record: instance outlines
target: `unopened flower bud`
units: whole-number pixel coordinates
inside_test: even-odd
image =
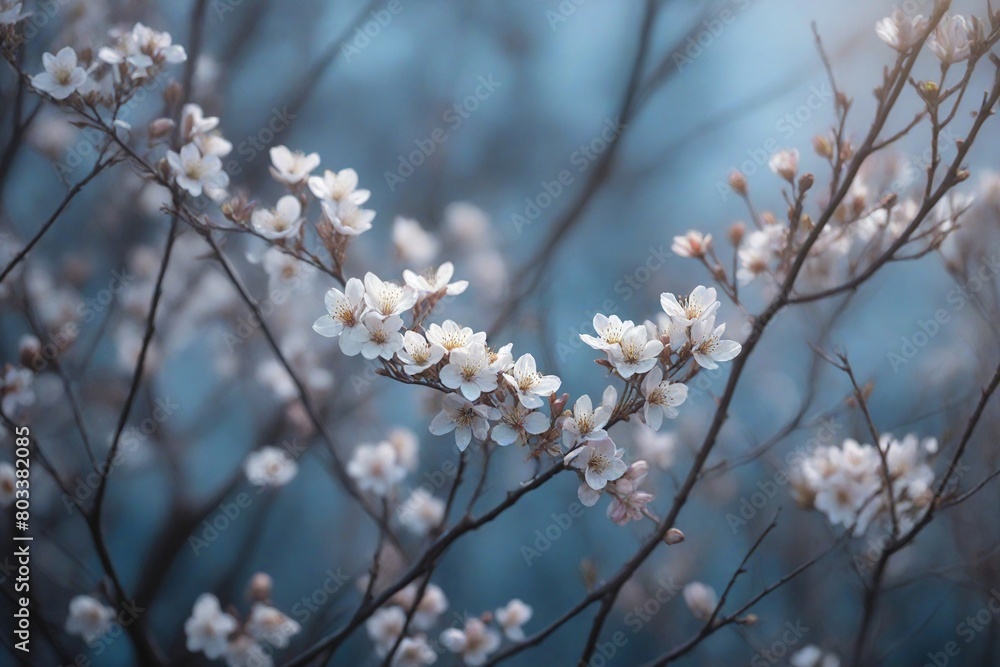
[[[792,149],[790,150],[781,150],[773,154],[769,161],[769,167],[773,173],[784,179],[790,183],[792,183],[797,173],[798,169],[799,154],[797,150]]]
[[[968,179],[970,175],[969,169],[961,169],[957,171],[956,176],[957,182],[962,182]]]
[[[761,213],[761,222],[765,225],[773,225],[777,223],[777,220],[773,213],[769,211],[765,211]]]
[[[168,107],[175,108],[182,101],[184,92],[181,84],[176,81],[172,81],[165,89],[163,93],[163,97]]]
[[[811,173],[807,173],[799,178],[798,186],[801,192],[807,192],[813,185],[815,181],[814,177]]]
[[[248,589],[248,597],[251,601],[258,602],[266,602],[270,600],[273,582],[271,576],[263,572],[257,572],[252,577]]]
[[[45,362],[41,343],[38,338],[32,335],[24,335],[19,342],[19,355],[21,365],[33,371],[37,372],[44,366]]]
[[[730,175],[728,180],[729,184],[733,191],[742,196],[747,194],[747,180],[743,173],[734,170]]]
[[[149,125],[148,131],[150,139],[159,139],[169,134],[175,126],[175,122],[168,118],[161,117],[153,120]]]
[[[742,241],[745,234],[746,224],[740,220],[731,225],[728,231],[728,235],[729,239],[734,246],[738,246]]]
[[[755,613],[751,613],[741,619],[741,624],[749,626],[755,625],[759,619],[758,615],[754,614]]]
[[[826,158],[832,158],[833,154],[833,149],[832,144],[827,137],[820,135],[816,135],[813,139],[813,143],[814,151],[820,156]]]
[[[683,532],[676,528],[670,528],[665,535],[664,542],[668,545],[673,545],[681,543],[685,540],[685,536]]]

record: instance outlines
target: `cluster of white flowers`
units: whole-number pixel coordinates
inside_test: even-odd
[[[384,657],[398,645],[391,664],[395,667],[419,667],[434,664],[439,656],[424,633],[432,630],[448,607],[448,602],[442,590],[434,584],[428,584],[420,600],[416,600],[418,589],[411,583],[394,595],[386,605],[374,613],[366,623],[366,629],[379,657]],[[502,644],[501,632],[509,641],[518,642],[525,638],[523,627],[532,617],[533,609],[518,598],[514,598],[493,613],[487,612],[478,617],[465,618],[461,626],[448,628],[440,634],[440,645],[460,658],[468,666],[482,665]],[[415,633],[401,638],[404,628]],[[412,617],[407,626],[407,616]]]
[[[91,102],[110,106],[118,101],[138,83],[156,76],[164,65],[184,62],[187,57],[183,47],[173,44],[169,33],[157,31],[137,22],[130,31],[112,31],[113,45],[98,48],[96,59],[81,64],[76,50],[67,45],[54,54],[46,52],[43,56],[43,71],[31,77],[31,84],[38,92],[43,93],[58,101],[66,100],[75,95],[86,96]],[[5,11],[3,23],[15,22],[22,17],[19,4]]]
[[[983,40],[985,24],[977,17],[968,18],[958,15],[945,14],[932,32],[928,35],[928,21],[921,15],[910,16],[901,10],[896,8],[890,16],[882,19],[876,23],[876,33],[881,40],[894,49],[902,53],[908,52],[926,37],[926,45],[943,64],[947,66],[968,59]]]
[[[218,129],[219,121],[218,117],[205,117],[202,108],[195,104],[186,104],[182,110],[181,133],[184,142],[179,152],[168,151],[166,157],[167,162],[172,171],[177,185],[194,197],[205,194],[215,201],[221,201],[227,194],[229,178],[223,168],[221,159],[231,152],[232,144],[223,138]]]
[[[803,280],[818,289],[835,287],[847,280],[862,261],[883,252],[900,237],[921,211],[918,202],[900,192],[882,192],[874,187],[875,183],[911,184],[918,181],[920,171],[904,161],[876,166],[874,157],[863,163],[861,171],[851,183],[850,191],[810,248],[802,273]],[[758,213],[751,207],[752,226],[748,229],[743,222],[735,223],[729,232],[738,264],[733,281],[743,286],[759,279],[772,287],[782,279],[790,261],[814,228],[807,210],[801,210],[790,224],[782,224],[769,210]],[[928,19],[918,15],[912,16],[898,9],[876,23],[876,32],[880,39],[901,53],[908,53],[922,40],[945,68],[983,52],[986,27],[981,19],[946,14],[930,32]],[[958,220],[972,204],[972,198],[953,196],[940,202],[908,239],[919,242],[920,250],[940,248],[958,226]],[[728,281],[726,267],[713,256],[712,235],[691,229],[686,235],[674,237],[672,249],[678,256],[700,259],[718,276]],[[774,152],[768,161],[769,170],[792,186],[794,195],[802,199],[813,184],[812,174],[800,175],[800,153],[795,148]],[[831,163],[835,157],[853,150],[849,143],[837,149],[833,137],[817,135],[812,142],[818,156]],[[746,176],[734,171],[729,180],[731,188],[749,201]],[[933,105],[940,83],[930,82],[920,88],[928,98],[927,105]]]
[[[934,473],[927,460],[938,451],[938,442],[933,437],[922,440],[911,434],[898,441],[889,434],[882,434],[878,447],[848,439],[839,446],[821,446],[798,458],[790,474],[794,494],[799,504],[821,511],[832,524],[854,529],[853,535],[863,535],[874,519],[891,519],[890,512],[894,508],[897,521],[903,530],[917,520],[926,509],[933,495]],[[891,491],[885,486],[886,474],[883,468],[883,455],[888,465],[888,475]]]
[[[272,654],[273,650],[287,647],[290,639],[301,631],[299,623],[271,605],[269,601],[271,590],[271,578],[263,573],[258,573],[251,579],[250,594],[252,605],[246,618],[241,621],[237,618],[235,609],[224,612],[217,597],[207,593],[200,595],[194,604],[191,616],[185,621],[186,648],[192,653],[200,652],[210,659],[224,659],[229,667],[270,667],[274,664]]]

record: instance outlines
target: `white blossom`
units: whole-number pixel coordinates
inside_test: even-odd
[[[314,330],[321,335],[328,337],[340,336],[340,349],[344,349],[345,341],[349,341],[354,334],[360,334],[363,327],[362,318],[366,308],[365,299],[365,291],[363,283],[358,278],[352,278],[347,281],[344,292],[332,287],[325,295],[325,304],[328,314],[317,319],[313,326]]]
[[[404,262],[419,265],[425,265],[431,262],[436,256],[439,250],[440,244],[434,235],[424,230],[417,220],[398,216],[394,219],[392,233],[392,240],[398,255]]]
[[[522,444],[526,443],[530,435],[538,435],[548,430],[550,425],[549,419],[543,414],[526,408],[508,394],[498,408],[500,415],[500,422],[493,426],[491,433],[492,440],[502,447],[515,442]]]
[[[307,179],[309,175],[320,163],[320,158],[317,153],[305,154],[299,151],[293,152],[284,146],[275,146],[270,149],[269,153],[272,164],[270,171],[271,175],[277,180],[288,185],[295,185]]]
[[[683,236],[675,236],[672,243],[671,250],[677,255],[681,257],[693,257],[695,258],[704,256],[711,244],[712,238],[712,234],[707,234],[694,230],[690,230]]]
[[[399,462],[406,470],[411,472],[416,470],[419,460],[419,440],[417,435],[412,430],[402,427],[396,427],[391,429],[387,436],[386,441],[394,447],[397,453],[397,457]]]
[[[462,629],[450,628],[444,631],[441,636],[441,642],[447,649],[453,653],[461,655],[466,665],[475,666],[484,664],[489,656],[499,647],[501,641],[499,633],[487,626],[479,618],[469,618]]]
[[[397,452],[393,446],[385,441],[374,445],[363,444],[357,446],[352,457],[347,466],[347,472],[357,483],[359,490],[370,490],[376,495],[382,497],[386,496],[396,484],[404,479],[407,471],[399,464]]]
[[[498,410],[489,406],[474,404],[457,394],[449,394],[444,397],[441,412],[433,419],[429,427],[430,432],[435,435],[443,435],[454,431],[457,446],[464,452],[474,435],[478,441],[486,441],[489,431],[489,420],[499,418]]]
[[[398,514],[401,525],[417,535],[423,536],[440,525],[444,518],[445,504],[443,500],[435,497],[426,489],[419,487],[410,493],[410,495],[400,508]]]
[[[399,315],[413,307],[417,299],[417,293],[408,287],[403,287],[393,282],[383,281],[373,273],[367,272],[364,282],[365,288],[365,302],[372,311],[383,318],[387,318],[394,315]]]
[[[688,297],[679,299],[672,293],[661,293],[660,301],[662,309],[678,326],[685,327],[692,325],[696,320],[711,318],[721,305],[717,298],[716,288],[708,288],[699,284]]]
[[[673,383],[663,379],[663,371],[658,367],[654,367],[643,380],[641,387],[643,395],[646,399],[643,410],[644,420],[649,427],[655,430],[660,428],[663,418],[673,419],[679,414],[676,408],[686,400],[688,393],[688,387],[680,383]]]
[[[87,73],[83,68],[78,66],[77,54],[73,48],[66,46],[54,55],[47,52],[43,54],[44,71],[31,77],[32,86],[39,91],[47,94],[57,100],[64,100],[74,93],[82,90],[87,82],[88,78]]]
[[[500,626],[507,638],[513,641],[522,641],[525,637],[522,626],[531,619],[533,612],[531,607],[518,598],[513,598],[505,606],[496,610],[495,615],[498,625]]]
[[[603,439],[607,437],[607,432],[604,428],[611,416],[614,402],[617,402],[617,394],[611,405],[607,405],[607,400],[595,409],[589,396],[584,395],[577,399],[574,405],[572,414],[563,418],[560,423],[563,433],[563,442],[566,447],[570,447],[577,442],[582,441]]]
[[[358,189],[358,175],[354,169],[347,168],[336,172],[327,169],[322,177],[314,176],[308,178],[308,186],[311,191],[318,199],[330,202],[341,203],[355,206],[359,206],[367,202],[371,194],[369,190],[363,189]]]
[[[87,595],[79,595],[72,598],[69,605],[69,613],[65,625],[65,629],[68,634],[76,635],[89,642],[103,635],[109,628],[116,615],[114,609]]]
[[[296,196],[286,195],[279,199],[274,209],[256,209],[251,216],[251,223],[257,233],[270,240],[287,239],[297,235],[303,223],[301,204]]]
[[[683,589],[682,594],[685,602],[693,616],[700,620],[707,621],[715,611],[718,603],[717,595],[715,591],[712,587],[700,582],[695,581],[688,584]]]
[[[191,195],[195,197],[201,196],[203,192],[214,197],[221,191],[229,185],[229,177],[222,169],[222,162],[217,155],[203,154],[195,143],[188,143],[181,148],[180,152],[168,151],[166,158],[177,184]]]
[[[378,655],[383,658],[392,648],[403,631],[406,620],[406,614],[403,609],[398,606],[390,606],[377,610],[366,622],[366,629],[369,636],[375,644]]]
[[[617,315],[606,316],[599,313],[594,315],[593,326],[599,338],[584,334],[580,334],[580,338],[589,346],[597,350],[608,351],[616,347],[621,343],[625,336],[634,326],[631,320],[622,321]]]
[[[486,347],[486,336],[485,332],[474,333],[470,327],[463,327],[451,320],[446,320],[440,325],[433,323],[429,325],[426,336],[429,342],[440,345],[448,353],[456,349],[468,347],[470,348],[479,346]]]
[[[463,293],[468,288],[468,281],[463,280],[450,283],[455,268],[451,262],[445,262],[435,270],[431,269],[424,274],[418,274],[408,270],[404,270],[403,274],[406,285],[420,294],[420,298],[441,293],[451,296]]]
[[[237,627],[237,621],[229,614],[222,611],[218,600],[214,595],[206,593],[199,596],[194,605],[192,615],[185,621],[186,646],[189,652],[202,652],[210,659],[214,659],[224,656],[227,650],[227,640],[229,636]]]
[[[971,51],[971,44],[970,25],[962,15],[945,15],[934,29],[927,41],[927,45],[944,64],[953,64],[969,58]]]
[[[437,660],[437,654],[422,635],[411,637],[405,637],[400,643],[392,662],[392,667],[422,667],[434,664]]]
[[[476,400],[484,392],[491,392],[497,388],[497,375],[490,365],[490,361],[483,346],[473,344],[467,347],[452,350],[449,356],[449,363],[444,366],[439,373],[441,381],[446,387],[460,391],[464,397],[470,400]]]
[[[300,624],[277,609],[261,603],[255,603],[252,609],[249,620],[246,625],[246,631],[255,639],[260,642],[266,642],[277,648],[283,648],[288,645],[289,639],[301,631]]]
[[[895,9],[890,16],[879,20],[876,24],[876,34],[884,42],[897,51],[906,52],[916,44],[926,30],[928,21],[921,15],[911,17],[899,9]]]
[[[4,367],[0,376],[0,407],[5,415],[12,418],[20,414],[26,408],[32,405],[35,400],[35,394],[32,389],[33,375],[30,370],[8,364]]]
[[[729,361],[738,356],[742,349],[741,345],[731,340],[725,340],[721,338],[725,330],[725,322],[715,327],[715,318],[713,316],[707,319],[698,319],[690,328],[690,339],[693,356],[699,365],[710,370],[718,368],[718,362],[724,362]]]
[[[280,487],[289,483],[297,474],[298,465],[282,448],[270,446],[265,446],[248,456],[244,466],[245,473],[252,484],[265,487]]]
[[[9,0],[5,0],[0,3],[0,25],[14,25],[26,18],[31,14],[22,12],[23,2],[9,2]]]
[[[531,354],[523,354],[515,363],[509,373],[504,373],[503,377],[514,390],[521,404],[528,408],[536,408],[543,405],[543,398],[550,396],[561,386],[561,379],[554,375],[543,375],[537,372],[535,360]]]
[[[771,171],[782,178],[790,182],[793,181],[798,171],[799,153],[797,149],[781,150],[774,153],[769,160],[768,164]]]
[[[611,348],[611,360],[616,370],[623,379],[628,379],[633,375],[648,372],[656,363],[659,354],[663,351],[664,345],[658,340],[649,340],[649,333],[645,326],[639,325],[631,328],[625,335],[618,347]]]
[[[273,667],[273,659],[264,647],[248,635],[240,634],[228,642],[225,656],[227,667]]]
[[[445,352],[444,348],[437,344],[428,342],[424,335],[413,331],[406,331],[403,336],[403,349],[397,352],[397,356],[404,364],[404,371],[410,375],[415,375],[438,363],[443,357]]]
[[[649,461],[662,470],[669,470],[674,463],[677,444],[677,438],[675,434],[669,432],[659,433],[646,425],[637,422],[634,431],[634,444],[642,458]]]
[[[622,476],[628,468],[622,459],[623,452],[617,449],[613,441],[609,437],[601,440],[589,441],[584,445],[570,452],[565,458],[565,462],[572,467],[583,471],[586,484],[592,489],[598,491],[604,488],[609,481],[615,480]]]
[[[354,356],[359,353],[366,359],[375,359],[379,357],[388,360],[403,348],[404,342],[403,335],[398,331],[403,325],[401,318],[395,315],[384,318],[375,313],[370,312],[363,317],[361,326],[349,335],[341,334],[341,349],[347,356]]]
[[[343,203],[339,205],[324,200],[321,205],[328,221],[338,233],[347,236],[357,236],[371,229],[376,212],[369,209],[365,209],[351,203]]]

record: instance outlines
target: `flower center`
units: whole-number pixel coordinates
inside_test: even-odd
[[[605,455],[593,455],[589,463],[589,467],[597,474],[602,474],[606,471],[610,464],[610,460]]]
[[[356,315],[353,309],[349,307],[349,304],[345,302],[341,302],[337,307],[334,317],[346,327],[351,327],[357,325],[357,320]]]

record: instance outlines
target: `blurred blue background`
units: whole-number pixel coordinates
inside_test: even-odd
[[[590,175],[578,152],[616,118],[637,46],[644,3],[634,0],[463,2],[399,0],[400,11],[365,40],[353,31],[375,20],[362,2],[208,2],[197,98],[234,144],[232,182],[272,202],[281,189],[267,178],[267,158],[254,147],[271,118],[291,105],[294,119],[268,143],[321,154],[321,168],[355,168],[378,213],[373,230],[352,247],[349,274],[390,277],[411,266],[393,255],[390,223],[397,214],[418,219],[430,231],[441,230],[449,202],[469,201],[487,213],[509,279],[521,272]],[[570,395],[600,395],[606,377],[577,337],[610,301],[624,319],[653,318],[662,291],[683,293],[710,280],[702,266],[669,253],[671,238],[692,228],[711,232],[727,258],[726,229],[747,212],[722,184],[734,168],[745,169],[757,206],[783,216],[779,181],[758,158],[767,146],[796,147],[823,186],[826,175],[810,144],[834,119],[829,89],[810,26],[814,20],[834,65],[839,86],[854,97],[849,134],[862,136],[874,107],[871,91],[893,54],[873,33],[892,3],[735,0],[718,3],[664,1],[653,29],[649,73],[664,58],[667,74],[626,129],[611,172],[557,252],[538,289],[490,341],[534,353],[546,371],[558,373]],[[947,438],[997,351],[966,308],[910,362],[894,370],[889,357],[938,308],[952,309],[947,295],[955,286],[935,254],[919,262],[892,266],[859,293],[828,332],[822,306],[785,313],[771,329],[748,369],[713,461],[743,453],[781,427],[806,395],[811,341],[847,350],[861,378],[878,378],[871,405],[881,429]],[[253,500],[205,549],[183,549],[149,613],[150,626],[165,645],[176,647],[195,597],[207,589],[239,604],[246,581],[255,570],[273,574],[276,606],[292,614],[338,568],[355,578],[365,572],[376,531],[331,481],[316,448],[304,455],[294,484],[263,496],[243,482],[221,497],[226,504],[246,492]],[[659,551],[625,592],[605,634],[621,628],[631,639],[607,664],[638,665],[690,636],[699,626],[677,598],[636,626],[635,613],[664,580],[705,581],[721,591],[743,554],[781,505],[780,526],[732,594],[736,605],[834,540],[822,516],[796,508],[786,488],[779,488],[746,527],[734,531],[725,517],[783,467],[781,456],[822,432],[814,423],[789,436],[769,457],[707,480],[678,521],[688,541]],[[451,602],[442,629],[458,614],[477,614],[519,596],[535,608],[528,633],[542,628],[584,594],[582,570],[610,576],[650,529],[643,523],[618,528],[604,517],[604,503],[588,511],[529,564],[523,553],[576,500],[574,479],[556,481],[448,552],[435,578]],[[308,438],[273,416],[273,399],[253,379],[252,367],[270,353],[258,332],[236,354],[246,372],[226,379],[206,371],[235,319],[227,314],[169,353],[132,422],[139,424],[158,397],[172,397],[181,406],[151,440],[184,453],[179,472],[194,498],[209,498],[233,473],[267,424],[271,441]],[[984,492],[980,512],[929,534],[903,555],[877,634],[885,665],[918,665],[956,635],[956,625],[986,604],[982,581],[996,578],[995,555],[981,563],[956,535],[964,526],[985,547],[996,544],[996,493]],[[808,642],[845,655],[859,619],[862,586],[851,555],[868,551],[870,537],[854,541],[757,606],[758,625],[723,631],[678,665],[744,664],[780,638],[786,622],[802,621]],[[81,296],[97,293],[134,243],[162,244],[167,219],[141,203],[137,185],[106,175],[87,190],[29,260],[57,266],[79,256],[93,264]],[[361,358],[343,359],[307,329],[323,305],[315,295],[294,303],[294,320],[333,371],[337,388],[323,409],[367,401],[331,424],[342,451],[382,438],[396,424],[421,434],[422,470],[407,481],[413,487],[457,455],[450,440],[425,431],[433,410],[420,390],[380,381],[356,391]],[[138,577],[170,508],[162,453],[112,478],[108,537],[126,583]],[[94,589],[98,563],[54,491],[47,515],[55,547],[44,558],[46,617],[59,626],[70,595]],[[2,190],[5,230],[27,239],[64,189],[52,161],[37,143],[20,154]],[[75,39],[101,41],[110,16],[121,25],[140,18],[187,46],[190,1],[128,4],[86,2]],[[650,475],[662,514],[704,431],[726,377],[722,371],[698,386],[671,429],[678,437],[675,469]],[[479,286],[470,257],[447,246],[438,260],[452,259],[473,285],[442,313],[478,330],[488,329],[505,286]],[[863,424],[839,404],[850,385],[829,367],[820,374],[810,416],[834,409],[835,440],[865,434]],[[509,664],[574,665],[592,611]],[[311,614],[294,648],[344,622],[357,595],[352,583]],[[493,480],[481,507],[488,507],[533,470],[517,450],[494,456]],[[521,231],[514,217],[565,169],[574,182]],[[997,631],[988,623],[963,650],[958,664],[998,664]],[[99,344],[81,393],[104,377],[122,381],[112,336]],[[439,127],[446,138],[402,183],[386,177]],[[997,130],[989,126],[970,160],[973,176],[996,165]],[[28,45],[27,63],[69,39],[56,20]],[[360,630],[332,664],[376,664]],[[26,323],[5,311],[2,329],[5,357],[12,358]],[[89,416],[95,433],[111,432],[118,404],[104,400]],[[113,640],[94,664],[130,664],[128,640]],[[458,123],[448,109],[474,95],[485,79],[494,85]],[[737,310],[725,301],[720,312],[738,341],[746,332]],[[343,31],[352,36],[326,69],[314,66]],[[58,461],[69,471],[83,460],[68,437]],[[927,136],[919,131],[898,146],[903,154],[923,151]],[[255,293],[265,293],[263,273],[240,261]],[[918,110],[911,95],[894,116],[899,126]],[[156,115],[154,103],[128,117],[135,127]],[[754,285],[744,291],[751,311],[766,302]],[[634,429],[626,423],[611,435],[630,448]],[[664,252],[670,255],[648,276],[637,268]],[[83,338],[97,337],[96,323],[83,326]],[[240,241],[233,238],[230,256],[241,257]],[[55,426],[36,416],[38,432]],[[981,13],[978,2],[955,7]],[[934,571],[912,587],[906,580]]]

